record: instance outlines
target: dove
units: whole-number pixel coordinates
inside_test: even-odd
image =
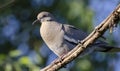
[[[51,50],[59,57],[61,57],[68,53],[71,50],[82,40],[88,36],[88,34],[80,29],[77,28],[71,25],[61,23],[56,20],[56,19],[51,13],[43,11],[44,12],[40,12],[37,16],[37,19],[32,23],[35,24],[35,22],[39,21],[41,25],[40,28],[40,34],[42,38],[49,48]],[[118,48],[110,46],[109,47],[108,43],[105,43],[107,42],[101,40],[97,40],[96,42],[89,46],[91,47],[89,48],[83,52],[84,56],[86,54],[88,54],[93,51],[106,52],[119,52],[120,50],[120,48],[116,47]]]

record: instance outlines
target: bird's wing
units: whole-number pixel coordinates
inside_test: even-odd
[[[87,35],[86,33],[79,29],[78,29],[71,25],[63,24],[62,23],[62,28],[65,34],[64,37],[65,40],[71,43],[78,44],[78,42],[84,39]]]
[[[65,40],[72,44],[76,44],[77,45],[79,41],[83,40],[86,36],[87,37],[88,34],[79,29],[78,29],[73,26],[64,24],[63,23],[62,28],[65,34],[64,37]],[[120,48],[119,47],[109,46],[108,43],[101,40],[97,40],[92,46],[96,47],[95,50],[95,51],[104,52],[120,52]]]

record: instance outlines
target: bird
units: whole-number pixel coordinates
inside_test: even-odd
[[[44,11],[40,12],[37,16],[37,18],[32,24],[34,25],[37,21],[41,23],[40,30],[40,34],[44,42],[46,43],[50,50],[52,50],[58,57],[62,57],[75,47],[78,43],[81,43],[79,42],[88,36],[88,33],[84,32],[84,31],[73,26],[68,24],[64,24],[57,21],[57,20],[51,13]],[[109,46],[108,43],[102,40],[97,39],[99,40],[95,41],[91,46],[90,44],[90,48],[89,48],[84,51],[83,52],[81,55],[82,56],[90,53],[94,51],[105,52],[119,52],[120,50],[120,48],[118,47]]]

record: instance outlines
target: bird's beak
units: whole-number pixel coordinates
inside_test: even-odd
[[[40,20],[36,19],[32,24],[33,25]]]

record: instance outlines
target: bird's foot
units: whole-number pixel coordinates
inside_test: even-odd
[[[64,57],[64,55],[61,56],[53,61],[54,64],[61,63],[63,61]]]
[[[83,42],[79,40],[78,39],[78,44],[83,44]]]
[[[56,59],[52,62],[53,64],[57,64],[62,62],[64,58],[64,55]],[[65,68],[66,68],[66,66],[62,66]]]

